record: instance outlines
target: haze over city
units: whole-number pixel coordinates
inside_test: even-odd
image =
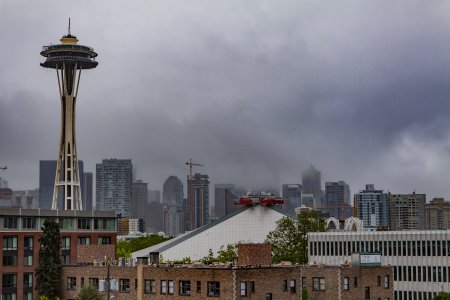
[[[150,188],[160,189],[165,178],[175,174],[184,181],[188,170],[183,162],[191,158],[207,166],[196,170],[209,174],[212,183],[232,183],[249,188],[268,187],[279,188],[282,183],[301,183],[301,172],[311,164],[322,171],[322,181],[345,180],[355,192],[371,182],[378,188],[400,193],[418,192],[427,194],[427,198],[450,196],[450,117],[450,3],[445,1],[353,1],[329,2],[305,1],[226,1],[219,2],[201,1],[136,1],[125,6],[117,1],[89,3],[89,9],[78,3],[72,5],[55,1],[1,1],[0,6],[0,142],[0,166],[8,165],[8,170],[0,176],[7,179],[12,189],[37,188],[39,160],[56,159],[60,127],[60,107],[55,71],[40,68],[42,46],[58,42],[57,38],[67,33],[68,17],[72,19],[72,31],[83,45],[92,46],[99,54],[96,72],[83,72],[76,117],[79,159],[84,161],[86,171],[95,171],[95,164],[106,158],[131,158],[137,171],[136,177],[148,182]]]

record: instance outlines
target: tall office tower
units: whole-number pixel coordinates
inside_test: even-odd
[[[145,223],[149,223],[150,221],[148,201],[148,183],[145,183],[141,180],[136,180],[132,185],[131,218],[140,219],[144,219]]]
[[[39,208],[48,209],[52,209],[52,201],[53,197],[57,164],[57,160],[41,160],[39,164]],[[84,171],[84,165],[82,160],[78,160],[78,169],[81,175]],[[84,187],[84,178],[85,177],[81,176],[80,184],[83,191]],[[59,202],[57,209],[64,209],[64,202]],[[61,189],[59,192],[59,198],[64,197],[64,193]],[[62,174],[64,174],[64,165],[62,169]]]
[[[108,211],[115,210],[116,214],[120,214],[124,217],[129,218],[131,217],[131,198],[132,194],[133,170],[132,164],[130,159],[104,159],[101,164],[96,164],[96,210]]]
[[[82,191],[83,199],[83,207],[84,207],[86,211],[92,211],[93,209],[93,173],[91,172],[86,172],[84,173],[83,174]]]
[[[446,201],[442,198],[435,198],[429,203],[425,203],[425,215],[426,229],[431,230],[445,230],[450,229],[450,202]]]
[[[365,228],[370,229],[376,229],[380,227],[388,228],[388,206],[387,193],[384,193],[383,190],[375,190],[374,185],[372,184],[367,184],[365,190],[360,191],[354,195],[354,205],[356,217],[362,220]]]
[[[164,231],[163,212],[163,204],[157,201],[153,201],[148,203],[149,217],[150,219],[149,224],[145,224],[147,229],[147,232],[157,233],[163,231]]]
[[[336,182],[325,182],[325,206],[332,206],[351,205],[350,196],[350,190],[349,185],[342,181]]]
[[[309,168],[302,173],[302,193],[305,194],[312,194],[314,198],[314,207],[320,207],[322,206],[322,202],[321,179],[321,172],[317,170],[312,166],[314,165],[310,165]]]
[[[185,213],[183,205],[184,193],[183,185],[181,181],[178,177],[174,176],[169,176],[166,180],[163,185],[163,215],[164,231],[167,235],[176,236],[184,232],[184,213]]]
[[[353,215],[353,212],[350,203],[350,189],[348,185],[343,181],[339,181],[337,182],[326,182],[325,186],[324,205],[320,209],[324,214],[328,214],[330,217],[334,217],[340,220],[344,220]]]
[[[234,203],[239,200],[240,193],[238,192],[233,184],[214,184],[214,197],[215,201],[214,208],[214,214],[216,218],[220,218],[242,207]]]
[[[187,181],[188,191],[187,208],[185,224],[186,231],[190,231],[195,229],[201,227],[209,222],[209,177],[205,174],[196,173],[190,178],[188,174]]]
[[[389,221],[390,230],[420,230],[425,229],[425,212],[426,194],[417,194],[414,192],[411,194],[394,194],[388,193]]]
[[[55,177],[51,209],[57,209],[60,192],[63,192],[63,206],[64,210],[83,210],[82,196],[80,185],[80,171],[78,168],[78,158],[75,133],[75,111],[81,72],[83,70],[95,68],[98,64],[95,60],[97,53],[90,47],[78,45],[78,39],[70,33],[70,20],[69,22],[69,33],[60,39],[61,43],[47,46],[44,46],[40,54],[46,58],[45,62],[41,63],[41,67],[55,69],[58,80],[58,88],[61,104],[61,129],[59,151],[55,173]]]
[[[299,184],[283,184],[282,187],[282,197],[284,201],[283,210],[290,214],[295,214],[295,208],[301,206],[301,204],[303,204],[301,200],[302,198],[302,186]]]

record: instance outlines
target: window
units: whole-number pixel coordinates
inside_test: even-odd
[[[16,300],[17,298],[16,293],[10,293],[4,292],[2,295],[2,299],[5,300]]]
[[[33,250],[33,246],[34,242],[33,237],[24,237],[24,250]]]
[[[33,300],[32,296],[33,296],[32,292],[24,292],[24,298],[22,299],[27,300]]]
[[[17,274],[15,273],[7,273],[2,275],[2,287],[5,288],[16,288],[17,284]]]
[[[4,237],[3,242],[3,250],[17,250],[17,237],[15,236],[13,237]]]
[[[191,285],[190,281],[179,281],[179,294],[182,295],[191,295]]]
[[[168,288],[168,293],[169,295],[173,295],[174,291],[174,284],[173,280],[169,280],[168,282],[169,290]]]
[[[3,258],[3,266],[17,266],[17,256],[15,255],[4,255]]]
[[[264,299],[268,300],[272,300],[272,293],[266,293],[266,298]]]
[[[32,266],[33,264],[33,256],[31,255],[24,255],[24,266]]]
[[[165,280],[161,280],[161,294],[167,294],[167,282]]]
[[[151,293],[155,293],[156,291],[156,285],[155,280],[145,280],[144,283],[144,293],[148,293],[147,294]]]
[[[84,277],[81,277],[81,281],[80,286],[83,287],[84,287],[85,282]]]
[[[130,288],[130,280],[128,279],[119,279],[119,291],[122,292],[129,292]]]
[[[78,244],[81,245],[90,245],[90,237],[78,237]]]
[[[377,286],[381,286],[381,276],[377,276]]]
[[[23,217],[22,220],[22,228],[27,229],[35,229],[36,227],[36,218],[34,217]]]
[[[365,287],[365,300],[370,300],[370,287]]]
[[[75,290],[76,288],[76,277],[68,277],[67,280],[67,289],[71,290]]]
[[[349,277],[344,277],[343,286],[344,290],[349,290]]]
[[[62,250],[70,250],[70,237],[62,237],[61,251]]]
[[[302,284],[302,288],[306,288],[307,286],[307,282],[306,277],[302,277],[301,280]]]
[[[33,286],[33,273],[24,273],[24,283],[23,283],[25,288],[32,288]]]
[[[207,296],[210,297],[219,297],[220,295],[220,282],[216,281],[208,281],[207,284]]]
[[[85,218],[81,218],[77,220],[78,226],[77,228],[79,229],[83,229],[87,230],[91,229],[90,223],[90,219]]]
[[[316,291],[321,291],[325,290],[325,278],[323,277],[313,277],[313,290]]]
[[[17,217],[4,217],[4,228],[15,229],[17,228]]]
[[[243,296],[247,296],[247,282],[241,282],[240,285],[240,295]]]
[[[115,230],[115,219],[94,219],[94,229],[99,230]]]
[[[98,244],[109,244],[113,243],[111,241],[111,237],[109,236],[102,236],[104,237],[99,237],[98,240]]]
[[[89,285],[96,288],[97,290],[99,286],[99,279],[97,278],[89,278]]]
[[[288,289],[288,280],[284,280],[283,283],[283,291],[287,291]]]
[[[291,279],[290,282],[290,292],[292,293],[296,293],[296,281],[295,279]]]
[[[250,281],[250,291],[251,293],[255,293],[255,281]]]
[[[197,293],[201,293],[201,281],[197,281],[197,290],[196,288],[197,292]]]
[[[64,219],[59,219],[59,225],[60,229],[71,230],[73,229],[73,220],[70,218],[62,218]]]
[[[353,283],[354,287],[357,287],[358,283],[357,277],[354,277],[353,279]]]
[[[384,286],[385,288],[389,288],[389,276],[385,276],[384,279]]]
[[[67,255],[61,255],[60,260],[61,258],[61,264],[64,265],[70,265],[70,255],[66,254]]]

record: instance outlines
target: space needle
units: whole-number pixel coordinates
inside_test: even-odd
[[[40,64],[42,67],[55,69],[57,74],[59,92],[61,101],[61,129],[59,149],[54,187],[52,201],[52,209],[58,209],[58,200],[60,193],[64,195],[64,210],[83,210],[81,193],[75,132],[75,110],[81,73],[82,70],[95,68],[99,63],[94,58],[98,55],[91,47],[79,45],[76,36],[72,35],[70,31],[70,18],[69,20],[68,34],[63,36],[60,40],[60,44],[45,46],[40,54],[46,58],[45,62]]]

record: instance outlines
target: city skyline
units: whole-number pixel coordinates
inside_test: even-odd
[[[403,1],[388,4],[348,1],[341,5],[287,1],[283,6],[262,1],[236,2],[220,2],[219,6],[199,1],[197,5],[137,2],[126,7],[114,1],[107,7],[95,1],[90,9],[59,3],[49,10],[50,1],[33,5],[23,2],[1,2],[0,7],[0,31],[3,41],[0,52],[4,58],[0,72],[0,166],[8,165],[8,170],[0,173],[12,189],[32,189],[38,186],[39,161],[57,158],[60,103],[51,77],[55,73],[39,67],[40,58],[38,52],[44,44],[57,43],[60,36],[66,33],[68,17],[72,19],[72,31],[86,45],[93,45],[103,61],[96,72],[83,74],[83,84],[77,109],[78,158],[84,160],[86,171],[94,172],[95,164],[106,158],[131,158],[138,171],[137,177],[149,183],[149,188],[161,190],[165,178],[171,174],[184,179],[189,171],[183,163],[190,158],[207,165],[196,171],[208,174],[213,183],[231,183],[248,187],[272,186],[279,189],[283,183],[300,182],[302,171],[312,164],[322,172],[322,182],[344,180],[356,193],[368,183],[396,193],[416,192],[427,194],[428,199],[439,197],[450,198],[450,175],[447,171],[450,161],[450,113],[448,86],[450,79],[450,32],[449,3],[434,1],[425,2]]]

